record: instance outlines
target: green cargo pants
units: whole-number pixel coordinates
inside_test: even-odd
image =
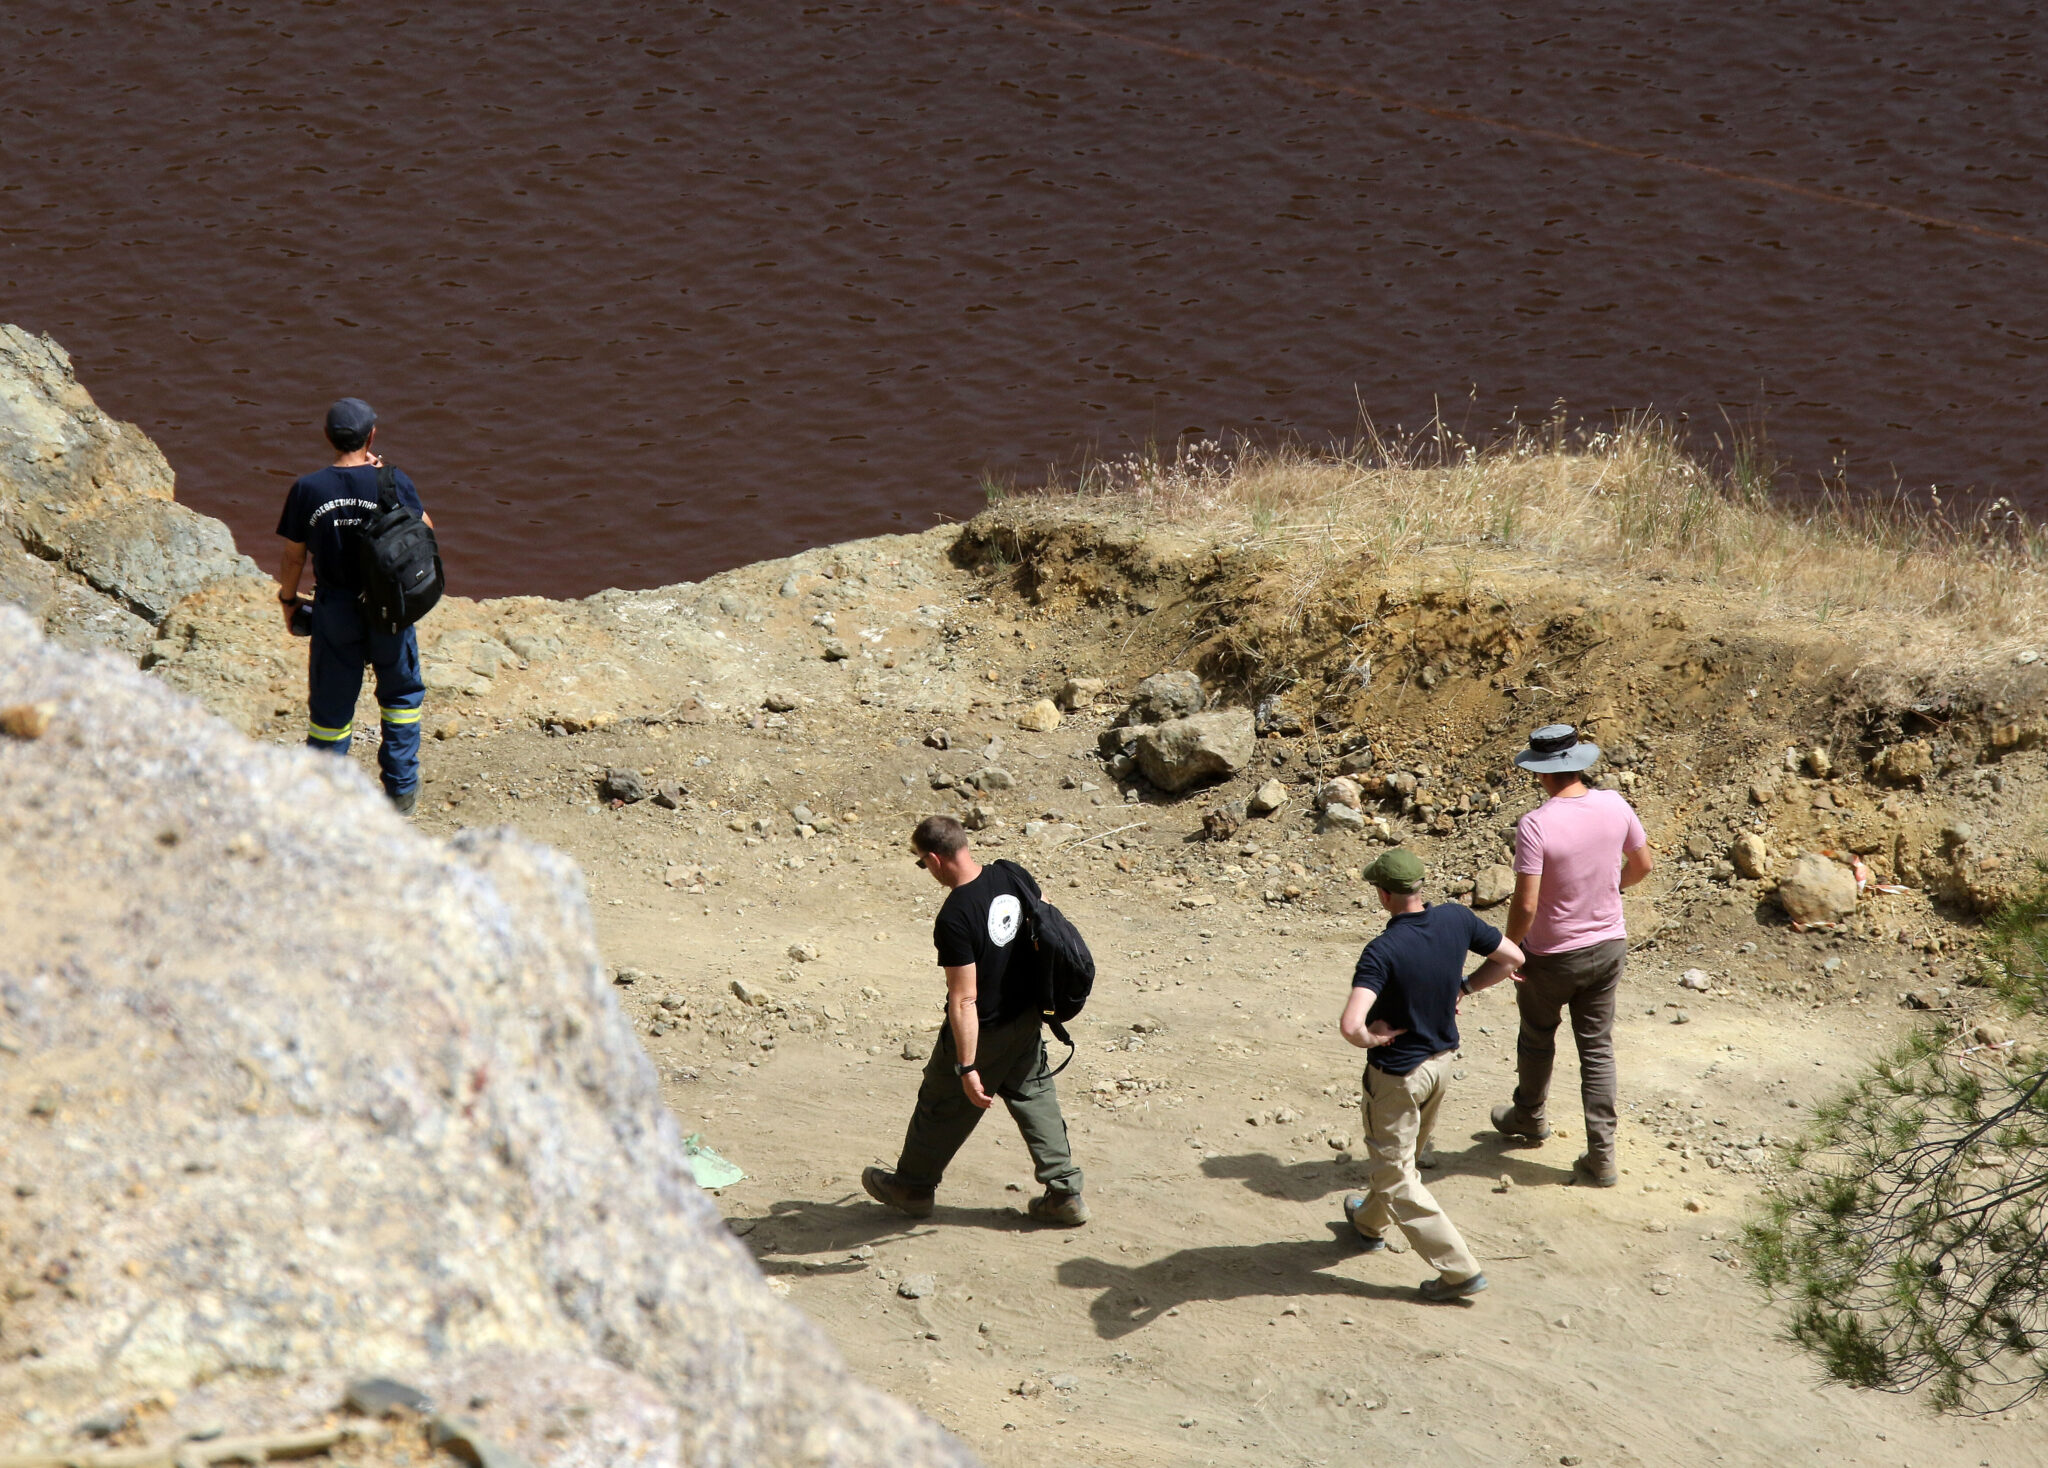
[[[1072,1161],[1066,1124],[1060,1109],[1053,1079],[1048,1073],[1038,1016],[1029,1013],[998,1027],[981,1028],[975,1057],[984,1089],[1005,1102],[1034,1161],[1036,1179],[1056,1192],[1079,1193],[1083,1184],[1082,1172]],[[966,1098],[961,1078],[953,1074],[958,1052],[950,1024],[943,1023],[925,1070],[896,1171],[899,1180],[912,1187],[936,1189],[948,1165],[985,1113]]]

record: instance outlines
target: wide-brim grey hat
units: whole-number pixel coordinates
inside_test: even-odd
[[[1572,773],[1585,770],[1599,760],[1601,752],[1595,744],[1581,740],[1575,726],[1556,724],[1536,729],[1529,737],[1528,747],[1515,756],[1514,763],[1534,773]]]

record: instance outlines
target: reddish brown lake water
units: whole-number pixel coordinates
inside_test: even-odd
[[[1476,439],[1565,407],[1593,423],[1641,408],[1688,417],[1697,437],[1759,416],[1800,483],[1843,467],[1862,488],[1973,486],[2042,507],[2048,444],[2048,115],[2038,8],[2020,4],[1238,4],[658,3],[359,5],[15,1],[0,62],[0,317],[57,336],[104,407],[145,426],[172,459],[182,499],[230,521],[244,549],[273,564],[275,514],[288,480],[324,461],[318,418],[345,391],[378,405],[387,454],[414,474],[437,516],[457,591],[568,593],[688,579],[743,561],[975,511],[983,473],[1035,483],[1050,466],[1188,435],[1349,435],[1361,418],[1414,431],[1435,413]]]

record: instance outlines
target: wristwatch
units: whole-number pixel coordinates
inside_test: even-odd
[[[962,1077],[971,1072],[978,1073],[978,1065],[971,1063],[962,1064],[956,1062],[953,1068],[955,1075]]]
[[[1461,996],[1469,997],[1472,992],[1469,979],[1461,980],[1459,992]]]
[[[278,601],[284,605],[292,605],[298,601],[297,592],[287,592],[281,589],[278,595]]]

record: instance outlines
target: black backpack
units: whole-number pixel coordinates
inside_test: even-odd
[[[1025,887],[1023,894],[1024,916],[1023,935],[1036,959],[1032,968],[1019,975],[1034,987],[1034,1006],[1054,1037],[1069,1047],[1069,1056],[1050,1074],[1056,1075],[1070,1064],[1076,1047],[1064,1026],[1083,1010],[1092,989],[1097,967],[1088,946],[1074,925],[1057,908]],[[1024,868],[1004,859],[998,863],[1022,875]]]
[[[376,509],[353,528],[350,535],[362,611],[372,630],[396,635],[415,624],[438,603],[446,586],[434,531],[397,499],[395,468],[382,466],[377,473],[378,501]]]

